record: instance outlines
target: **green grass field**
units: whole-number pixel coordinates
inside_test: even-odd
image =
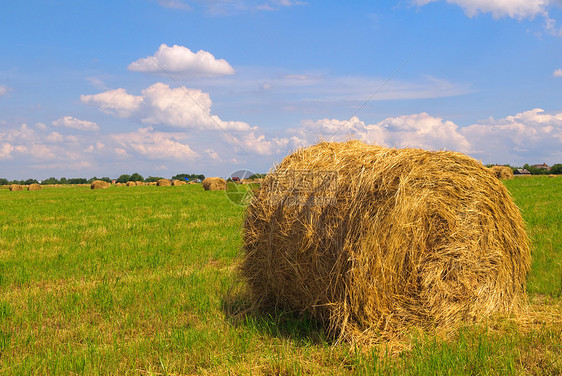
[[[453,375],[562,374],[562,324],[554,318],[562,309],[562,178],[535,177],[515,179],[506,182],[525,218],[533,245],[533,266],[527,283],[534,313],[524,324],[507,319],[499,319],[461,329],[453,338],[443,339],[431,333],[414,333],[400,346],[383,344],[369,349],[352,348],[347,344],[332,344],[314,321],[285,312],[243,315],[238,312],[248,304],[240,293],[243,286],[238,277],[237,266],[240,260],[241,235],[244,207],[232,204],[223,192],[206,192],[198,185],[170,187],[112,187],[106,190],[91,190],[86,187],[47,188],[36,192],[0,190],[0,375],[80,374],[203,375],[265,375],[448,374]]]

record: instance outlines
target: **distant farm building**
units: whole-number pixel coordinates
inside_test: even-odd
[[[531,175],[530,171],[529,171],[526,169],[520,168],[522,169],[517,169],[514,171],[514,175]]]
[[[544,162],[543,164],[539,164],[533,165],[534,168],[539,169],[546,169],[544,170],[550,171],[551,168],[546,164]]]

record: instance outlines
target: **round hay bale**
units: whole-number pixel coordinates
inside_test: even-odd
[[[153,186],[157,185],[157,182],[149,182],[148,184],[149,186]]]
[[[448,331],[454,330],[459,323],[480,319],[496,312],[513,312],[526,303],[525,279],[530,266],[530,253],[523,220],[506,187],[478,162],[460,153],[411,149],[392,149],[367,145],[356,140],[343,143],[322,143],[300,150],[286,157],[264,180],[247,210],[244,226],[244,256],[240,270],[247,282],[255,307],[285,307],[300,312],[307,312],[323,324],[331,336],[352,341],[370,341],[392,336],[412,326]]]
[[[157,181],[157,186],[171,186],[172,184],[170,180],[168,179],[161,179]]]
[[[513,170],[509,167],[505,166],[499,166],[498,165],[490,167],[490,171],[499,179],[509,180],[514,178]]]
[[[205,190],[206,191],[210,190],[213,191],[226,190],[226,181],[223,179],[219,177],[208,177],[203,180],[202,185]]]
[[[179,180],[175,179],[176,180],[172,180],[172,185],[175,186],[186,185],[187,183],[187,182],[183,180]]]
[[[9,186],[9,190],[12,191],[20,191],[24,190],[22,186],[17,184],[13,184]]]
[[[41,185],[35,183],[28,185],[28,191],[37,191],[42,189]]]
[[[559,176],[554,174],[550,174],[547,176],[553,178]]]
[[[136,182],[132,181],[128,181],[124,184],[126,184],[126,186],[135,186],[137,185]]]
[[[91,189],[105,189],[110,187],[111,185],[110,183],[105,181],[99,180],[95,180],[90,184]]]

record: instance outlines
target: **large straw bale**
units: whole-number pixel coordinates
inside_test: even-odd
[[[157,181],[157,186],[171,186],[172,184],[170,180],[168,179],[161,179]]]
[[[226,181],[223,179],[219,177],[208,177],[203,180],[202,185],[205,190],[206,191],[210,190],[213,191],[226,190]]]
[[[240,267],[256,307],[283,307],[310,314],[325,326],[329,334],[337,338],[355,341],[374,341],[390,337],[411,327],[450,332],[461,323],[480,319],[497,312],[515,312],[526,303],[525,279],[530,266],[530,253],[523,221],[519,211],[503,184],[480,163],[460,153],[411,149],[392,149],[367,145],[357,140],[343,143],[321,143],[288,155],[264,180],[247,210],[244,226],[244,258]]]
[[[179,180],[176,179],[172,180],[172,185],[175,186],[185,185],[188,183],[184,180]]]
[[[111,183],[105,181],[99,180],[95,180],[90,184],[91,189],[105,189],[110,187],[111,185]]]
[[[13,184],[9,186],[9,190],[12,191],[21,191],[25,189],[20,185],[16,184],[15,184]]]
[[[28,191],[37,191],[42,189],[41,185],[35,183],[28,185]]]
[[[513,171],[510,167],[506,166],[501,166],[498,165],[490,167],[490,169],[495,176],[499,179],[508,180],[513,179],[514,176]]]

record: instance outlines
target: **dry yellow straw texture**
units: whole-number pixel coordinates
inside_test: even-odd
[[[499,179],[504,179],[506,180],[513,179],[514,176],[513,171],[510,167],[504,166],[494,166],[490,167],[490,169],[495,176]]]
[[[32,184],[30,184],[27,189],[29,190],[27,191],[35,191],[40,190],[42,189],[41,185],[34,183]]]
[[[91,189],[105,189],[110,187],[112,185],[108,182],[99,180],[95,180],[90,184]]]
[[[179,180],[175,179],[173,180],[172,181],[172,185],[175,186],[186,185],[187,183],[187,182],[183,180]]]
[[[12,191],[22,191],[23,189],[23,187],[21,185],[13,184],[9,186],[9,190]]]
[[[208,177],[204,179],[202,183],[202,187],[207,191],[208,190],[214,191],[219,190],[226,190],[226,181],[223,179],[219,177]]]
[[[519,211],[505,187],[489,170],[476,161],[460,153],[441,151],[434,152],[415,149],[392,149],[367,145],[357,140],[341,143],[321,143],[298,151],[288,156],[266,177],[247,210],[244,228],[244,257],[241,268],[256,307],[284,307],[300,312],[307,312],[320,321],[334,338],[353,341],[376,341],[391,337],[412,327],[451,331],[461,323],[477,320],[497,312],[517,312],[526,302],[525,279],[530,266],[530,253],[523,221]]]
[[[157,186],[171,186],[172,184],[170,180],[168,179],[161,179],[157,181]]]

